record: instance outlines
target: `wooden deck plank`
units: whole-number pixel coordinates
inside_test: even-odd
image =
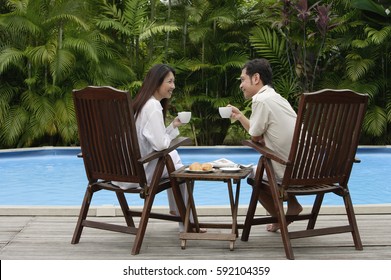
[[[135,236],[121,233],[85,228],[79,244],[74,245],[70,244],[77,217],[47,216],[0,216],[0,260],[85,260],[178,259],[189,260],[196,259],[200,260],[215,259],[250,259],[285,260],[285,255],[279,233],[267,233],[264,226],[255,226],[251,231],[249,242],[242,242],[239,237],[235,243],[235,250],[229,251],[229,241],[200,240],[187,240],[186,249],[181,249],[177,223],[152,220],[148,226],[144,242],[139,255],[133,256],[129,253]],[[294,253],[297,260],[391,260],[391,214],[372,215],[357,215],[358,224],[364,248],[364,251],[356,251],[350,234],[346,233],[335,235],[292,240]],[[340,215],[321,215],[319,219],[319,226],[342,221],[346,218]],[[96,217],[95,220],[109,220],[114,222],[123,223],[123,219],[119,217]],[[225,223],[230,221],[230,216],[223,216],[218,219]],[[290,227],[301,227],[303,222],[294,222]],[[224,229],[207,229],[211,233],[217,231],[228,232]],[[205,216],[203,220],[214,220],[217,218]],[[244,216],[239,216],[239,222],[243,222]]]

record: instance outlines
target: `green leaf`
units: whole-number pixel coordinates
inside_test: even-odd
[[[387,16],[384,7],[379,4],[378,4],[371,0],[350,0],[352,1],[351,5],[356,8],[359,9],[368,11],[376,13],[383,16]]]
[[[384,109],[378,106],[373,106],[369,108],[368,109],[364,120],[363,127],[364,131],[371,135],[377,136],[381,136],[384,132],[386,128],[387,124],[387,117],[386,113]]]

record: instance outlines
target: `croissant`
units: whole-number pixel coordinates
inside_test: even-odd
[[[212,170],[213,166],[212,164],[208,163],[203,163],[201,166],[202,170],[204,171],[208,171]]]
[[[202,166],[199,162],[195,162],[193,163],[189,166],[189,170],[194,171],[200,171],[202,170]]]

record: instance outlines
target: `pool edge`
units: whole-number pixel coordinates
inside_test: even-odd
[[[0,216],[75,216],[75,217],[79,215],[80,207],[78,206],[0,206]],[[369,205],[355,205],[355,212],[357,215],[364,214],[391,214],[391,204],[371,204]],[[96,216],[98,217],[107,216],[114,217],[123,215],[119,206],[107,205],[103,206],[91,206],[89,213],[89,216]],[[199,206],[197,209],[198,215],[203,216],[209,215],[222,216],[231,216],[231,211],[229,206]],[[342,206],[323,206],[320,215],[340,215],[345,214],[345,208]],[[168,213],[168,207],[158,206],[154,207],[154,211],[165,213]],[[239,207],[238,212],[238,216],[245,216],[247,211],[247,207]],[[259,215],[264,215],[266,214],[265,210],[260,207],[258,207],[256,214]],[[310,210],[310,206],[304,206],[304,211],[309,212]],[[138,210],[142,207],[134,207],[133,210]]]

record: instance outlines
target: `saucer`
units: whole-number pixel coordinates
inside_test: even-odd
[[[219,169],[223,172],[237,172],[241,170],[241,168],[235,167],[223,167]]]

